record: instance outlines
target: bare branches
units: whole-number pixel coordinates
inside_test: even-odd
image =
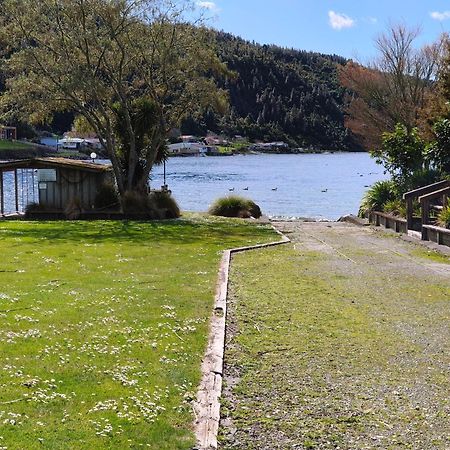
[[[371,134],[370,141],[378,145],[381,132],[386,131],[393,131],[397,123],[401,123],[410,131],[419,124],[428,97],[435,87],[435,81],[438,71],[442,43],[440,42],[417,49],[414,45],[420,33],[420,28],[408,28],[403,25],[391,25],[388,30],[377,38],[375,43],[380,55],[367,69],[350,62],[341,72],[341,79],[344,85],[354,91],[357,97],[351,102],[349,110],[352,126],[362,121],[364,126],[359,125],[359,129]]]

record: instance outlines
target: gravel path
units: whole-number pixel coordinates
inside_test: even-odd
[[[233,260],[231,277],[221,447],[225,449],[450,449],[450,259],[386,233],[343,223],[278,222],[274,224],[293,240],[290,246],[237,255]]]

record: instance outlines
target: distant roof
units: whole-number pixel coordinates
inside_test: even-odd
[[[85,142],[85,140],[84,138],[72,137],[65,137],[61,139],[60,138],[59,142],[72,142],[81,143]]]
[[[111,164],[102,164],[64,158],[49,157],[47,158],[38,158],[19,160],[8,161],[0,163],[0,171],[5,171],[17,169],[28,169],[63,168],[76,169],[91,172],[108,172],[112,170]]]

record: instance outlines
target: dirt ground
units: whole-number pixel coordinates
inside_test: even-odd
[[[277,222],[276,227],[292,239],[291,245],[235,255],[231,269],[224,394],[220,440],[222,449],[450,449],[450,258],[431,251],[418,244],[406,242],[395,235],[368,227],[359,227],[343,223]]]

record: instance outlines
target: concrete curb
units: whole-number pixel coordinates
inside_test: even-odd
[[[222,389],[227,307],[228,281],[232,254],[286,244],[291,242],[289,238],[273,227],[276,233],[282,237],[280,241],[252,246],[230,249],[225,251],[220,264],[214,304],[214,311],[211,321],[207,347],[201,368],[202,377],[194,406],[195,421],[194,428],[197,444],[194,450],[215,450],[219,446],[217,441],[220,418],[220,400]]]

